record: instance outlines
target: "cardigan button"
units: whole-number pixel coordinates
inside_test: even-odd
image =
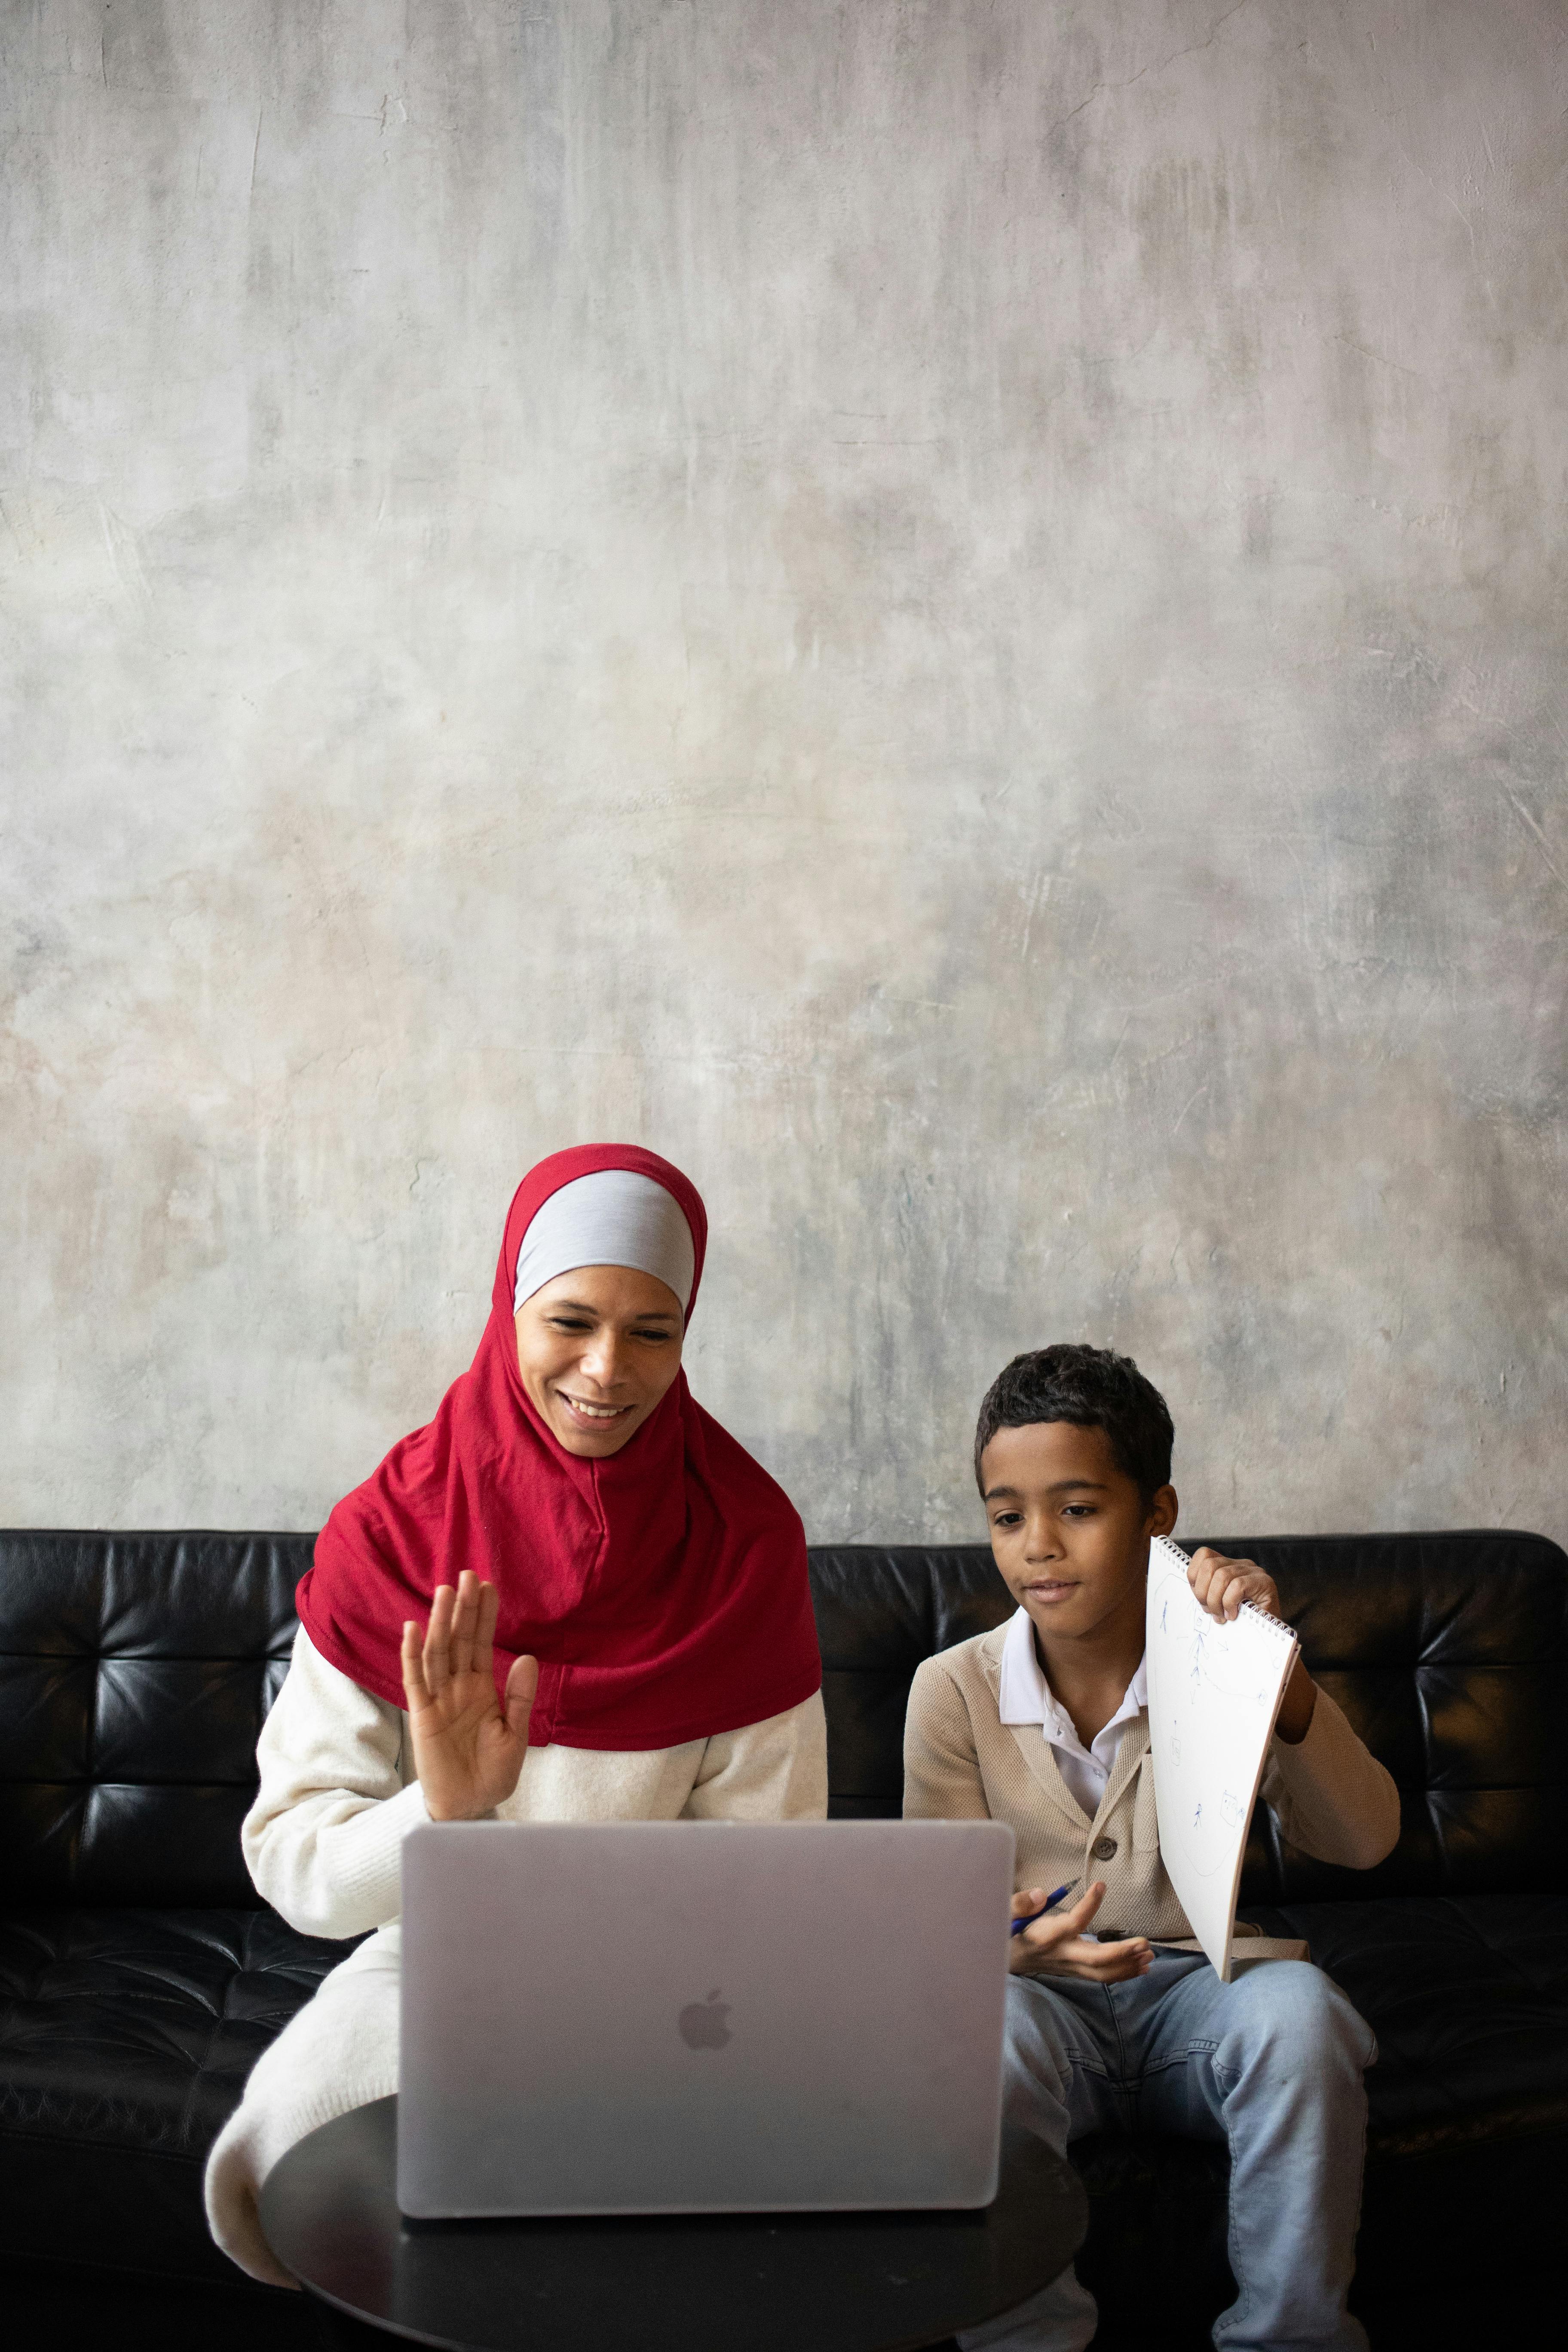
[[[1096,1861],[1108,1862],[1115,1856],[1118,1851],[1118,1842],[1115,1838],[1106,1835],[1096,1840],[1090,1849],[1091,1855]]]

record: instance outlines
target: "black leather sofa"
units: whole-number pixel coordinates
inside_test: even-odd
[[[205,2236],[198,2189],[204,2156],[257,2056],[347,1948],[297,1935],[255,1898],[237,1849],[259,1725],[286,1668],[309,1535],[109,1534],[0,1532],[0,2257],[38,2274],[157,2277],[241,2291]],[[1373,2023],[1379,2037],[1357,2293],[1377,2343],[1441,2344],[1548,2291],[1568,2174],[1568,1775],[1562,1729],[1568,1647],[1568,1557],[1542,1537],[1484,1533],[1220,1540],[1270,1569],[1316,1673],[1399,1780],[1405,1819],[1396,1853],[1366,1875],[1321,1866],[1283,1845],[1267,1818],[1255,1824],[1242,1909],[1271,1931],[1300,1934]],[[921,1658],[999,1622],[1011,1604],[984,1548],[849,1547],[815,1551],[812,1570],[826,1673],[833,1812],[843,1818],[897,1814],[905,1694]],[[1105,2140],[1075,2149],[1094,2217],[1080,2267],[1101,2298],[1104,2344],[1197,2344],[1227,2294],[1223,2152],[1191,2143]]]

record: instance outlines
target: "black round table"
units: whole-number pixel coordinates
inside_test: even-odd
[[[999,2195],[980,2212],[901,2212],[408,2222],[395,2206],[395,2099],[387,2098],[330,2121],[289,2151],[265,2182],[261,2224],[273,2251],[307,2289],[336,2309],[415,2342],[465,2352],[885,2352],[929,2345],[1016,2305],[1060,2274],[1086,2231],[1087,2201],[1073,2172],[1034,2137],[1005,2136]]]

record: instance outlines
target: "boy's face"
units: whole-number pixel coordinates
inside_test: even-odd
[[[1150,1538],[1171,1531],[1177,1518],[1177,1495],[1166,1485],[1146,1504],[1135,1482],[1118,1467],[1104,1430],[1053,1421],[999,1430],[981,1455],[981,1477],[994,1555],[1010,1591],[1026,1610],[1044,1645],[1125,1630],[1140,1642]]]

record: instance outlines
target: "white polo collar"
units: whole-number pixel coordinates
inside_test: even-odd
[[[1000,1659],[999,1715],[1004,1725],[1040,1723],[1048,1739],[1066,1738],[1077,1748],[1079,1744],[1075,1727],[1056,1701],[1039,1663],[1033,1636],[1033,1622],[1021,1605],[1008,1623]],[[1120,1705],[1100,1737],[1139,1715],[1148,1705],[1146,1659],[1142,1659]]]

